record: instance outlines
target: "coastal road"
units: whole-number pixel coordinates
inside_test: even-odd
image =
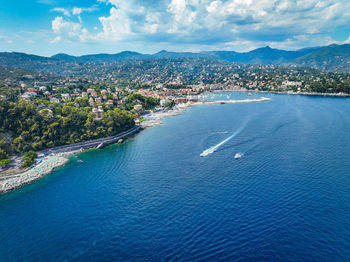
[[[134,134],[138,132],[142,129],[140,126],[135,126],[133,128],[118,134],[119,135],[92,140],[61,146],[38,151],[38,155],[43,154],[48,154],[52,153],[56,154],[63,153],[68,153],[81,150],[81,149],[84,150],[97,147],[101,145],[101,144],[106,145],[112,144],[117,142],[118,140]]]

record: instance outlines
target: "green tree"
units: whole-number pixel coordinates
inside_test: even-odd
[[[34,164],[37,157],[37,154],[33,151],[29,151],[25,153],[22,159],[24,162],[22,166],[23,167],[28,167]]]

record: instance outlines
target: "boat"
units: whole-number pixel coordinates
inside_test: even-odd
[[[251,96],[251,93],[250,92],[246,95]]]
[[[84,161],[80,160],[77,160],[77,162],[82,163]]]
[[[244,155],[240,153],[236,153],[234,157],[236,159],[238,159],[242,157]]]

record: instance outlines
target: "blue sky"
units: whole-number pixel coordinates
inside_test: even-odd
[[[174,51],[225,50],[246,51],[268,45],[275,48],[292,50],[305,47],[326,45],[333,43],[350,43],[350,0],[344,0],[156,0],[10,0],[0,0],[0,51],[16,51],[48,56],[58,53],[77,55],[97,53],[115,53],[126,50],[148,53],[153,53],[163,49]]]

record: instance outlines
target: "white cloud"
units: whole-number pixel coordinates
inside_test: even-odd
[[[84,42],[88,40],[93,40],[94,37],[88,33],[87,29],[83,28],[81,24],[79,23],[64,20],[63,17],[55,17],[55,18],[52,22],[52,28],[53,32],[57,35],[56,38],[51,41],[51,43],[54,43],[62,40],[63,38],[77,40]]]
[[[56,43],[62,40],[62,37],[60,36],[55,37],[52,41],[51,39],[50,43],[52,44]]]
[[[64,14],[66,16],[70,16],[71,14],[69,10],[64,8],[53,8],[52,11],[56,12],[60,12]]]
[[[82,8],[74,7],[72,11],[73,15],[80,15],[83,11],[83,9]]]
[[[78,7],[74,7],[69,9],[67,8],[63,8],[59,7],[51,9],[51,11],[56,12],[60,12],[64,14],[64,15],[69,17],[72,15],[80,16],[82,13],[87,12],[93,12],[99,9],[96,7],[98,6],[94,5],[93,6],[86,8]]]
[[[53,31],[63,37],[77,38],[81,41],[91,40],[98,41],[139,41],[165,43],[172,45],[188,45],[190,49],[200,46],[212,46],[229,47],[241,43],[253,46],[257,43],[265,45],[269,44],[274,47],[299,47],[313,45],[321,45],[316,43],[326,43],[331,41],[329,34],[336,28],[350,23],[350,13],[343,10],[350,10],[350,1],[346,0],[222,0],[150,0],[146,2],[142,0],[98,0],[98,2],[111,5],[109,14],[98,18],[103,30],[93,35],[83,28],[80,16],[83,12],[89,12],[97,7],[85,8],[76,7],[68,11],[70,15],[78,16],[80,22],[64,21],[62,17],[56,17],[52,25]]]

